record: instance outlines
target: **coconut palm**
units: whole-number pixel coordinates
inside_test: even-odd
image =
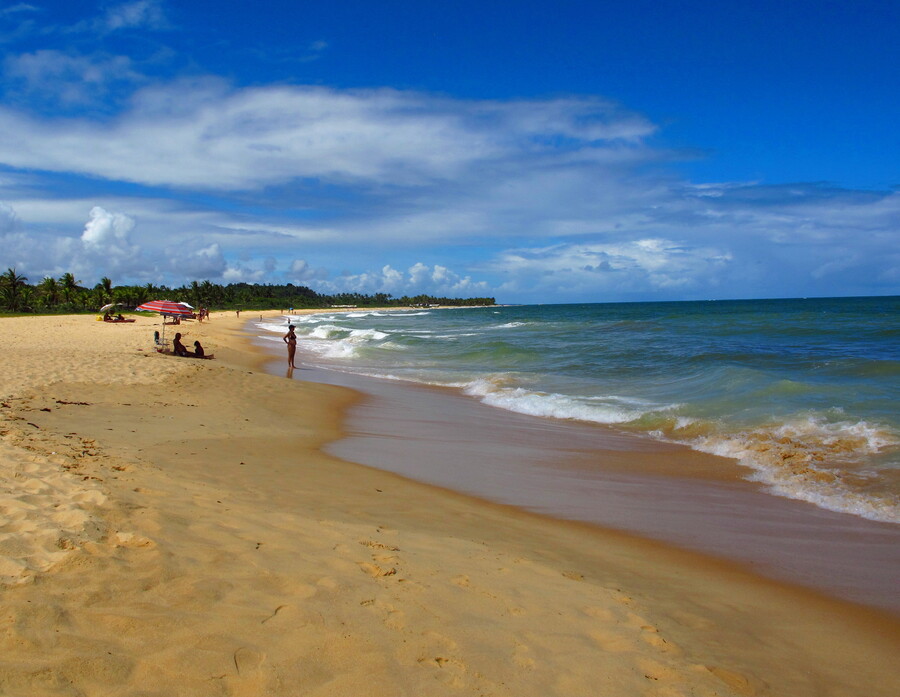
[[[195,280],[191,282],[190,290],[190,294],[191,300],[195,308],[196,308],[202,305],[202,302],[200,288],[200,284]]]
[[[101,305],[112,301],[113,297],[112,282],[108,277],[103,277],[98,285],[100,287],[102,296],[102,301]]]
[[[74,274],[67,272],[60,277],[59,282],[62,294],[67,304],[71,304],[79,288],[80,281],[75,279]]]
[[[15,268],[9,268],[6,272],[0,276],[0,291],[4,305],[9,310],[15,312],[19,310],[22,304],[27,277],[17,274]]]
[[[44,304],[48,307],[53,307],[59,304],[60,296],[60,286],[57,280],[50,276],[45,276],[38,286],[39,290],[43,297]]]

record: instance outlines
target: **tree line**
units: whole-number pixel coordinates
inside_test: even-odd
[[[223,285],[206,280],[173,288],[155,284],[114,286],[110,278],[104,277],[93,286],[85,285],[71,273],[64,273],[58,279],[47,275],[37,283],[29,284],[28,278],[17,273],[13,267],[0,276],[0,304],[6,311],[16,313],[57,313],[92,312],[109,303],[117,303],[126,311],[151,300],[164,299],[188,303],[196,308],[250,310],[301,308],[325,308],[337,306],[374,307],[445,305],[450,306],[482,306],[495,304],[494,297],[464,298],[437,297],[425,294],[397,297],[387,293],[364,294],[356,293],[320,294],[305,286],[265,284],[231,283]]]

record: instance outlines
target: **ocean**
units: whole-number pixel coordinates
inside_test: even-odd
[[[702,452],[729,457],[749,468],[747,478],[762,483],[770,494],[802,500],[822,508],[889,523],[900,523],[900,327],[900,297],[508,306],[481,308],[356,311],[285,317],[257,323],[261,335],[278,342],[289,320],[298,328],[300,361],[327,369],[399,381],[447,387],[495,408],[547,419],[601,424],[646,438],[683,444]]]

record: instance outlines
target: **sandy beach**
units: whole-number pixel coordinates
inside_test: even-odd
[[[157,354],[151,344],[160,319],[140,318],[133,324],[108,325],[88,316],[0,318],[0,619],[0,695],[535,695],[693,695],[876,696],[897,694],[900,620],[894,615],[753,575],[737,565],[602,528],[543,517],[344,461],[324,450],[342,435],[346,412],[361,396],[343,387],[271,375],[263,368],[269,357],[252,346],[233,313],[218,313],[210,323],[181,325],[188,346],[197,338],[216,360],[202,361]]]

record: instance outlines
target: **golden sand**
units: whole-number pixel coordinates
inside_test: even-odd
[[[527,514],[335,459],[319,449],[340,435],[342,411],[358,397],[344,389],[267,375],[232,314],[180,327],[189,346],[198,337],[216,361],[200,361],[157,354],[150,344],[159,319],[112,326],[84,316],[0,319],[0,681],[0,695],[411,695],[659,695],[875,696],[896,694],[900,622],[892,617],[755,577],[737,567],[616,533]]]

